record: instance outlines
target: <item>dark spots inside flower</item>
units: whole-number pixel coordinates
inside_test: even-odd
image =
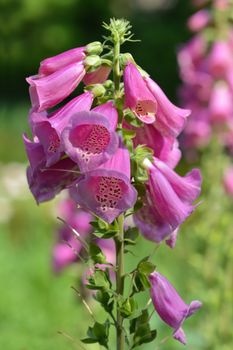
[[[155,115],[157,106],[155,101],[149,100],[140,100],[139,102],[138,100],[135,109],[135,113],[139,116],[144,117],[142,116],[147,116],[151,118],[156,116]]]
[[[105,150],[108,145],[110,141],[110,135],[108,129],[101,125],[93,125],[85,124],[76,127],[71,131],[70,136],[70,140],[74,147],[78,148],[82,158],[86,160],[86,158],[89,159],[89,156],[99,154]]]
[[[96,195],[96,199],[97,201],[100,205],[102,211],[106,211],[108,209],[114,209],[117,205],[118,201],[122,198],[125,188],[125,185],[123,181],[117,178],[111,177],[101,177],[101,178],[98,185],[98,192]]]
[[[60,146],[60,140],[57,134],[55,133],[54,133],[50,135],[49,140],[48,152],[51,153],[55,153],[58,149]]]

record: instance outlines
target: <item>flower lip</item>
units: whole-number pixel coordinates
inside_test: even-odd
[[[84,178],[78,182],[77,187],[72,193],[73,197],[80,205],[94,213],[110,224],[120,213],[133,206],[136,200],[136,191],[130,183],[128,177],[124,174],[116,170],[98,169],[86,173]]]
[[[81,111],[72,116],[67,126],[62,133],[62,139],[65,151],[79,166],[81,171],[90,171],[106,161],[115,153],[119,143],[117,135],[114,130],[112,132],[108,119],[102,114],[91,111],[92,112]]]
[[[138,100],[135,107],[135,112],[140,120],[145,123],[147,124],[151,124],[155,122],[156,118],[157,103],[156,105],[155,101],[149,100]]]

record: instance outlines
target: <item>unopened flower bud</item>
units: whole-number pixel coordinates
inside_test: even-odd
[[[97,55],[101,54],[101,53],[103,50],[102,43],[97,41],[90,43],[86,46],[85,52],[89,55]]]
[[[92,71],[93,70],[97,68],[101,65],[102,62],[100,57],[97,55],[90,55],[85,58],[84,63],[86,70],[89,70],[90,67]]]
[[[112,80],[106,80],[104,83],[104,87],[107,89],[109,89],[113,87],[113,85],[114,85]]]
[[[94,86],[93,84],[91,90],[94,96],[97,97],[101,97],[105,94],[106,90],[104,86],[101,84],[95,84]]]
[[[136,64],[133,57],[130,53],[123,53],[125,54],[121,54],[120,57],[120,61],[121,65],[126,66],[127,64],[127,63],[131,62],[135,64]]]

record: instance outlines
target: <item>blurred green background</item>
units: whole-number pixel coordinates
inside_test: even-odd
[[[27,131],[27,117],[30,106],[25,76],[34,75],[41,60],[73,47],[80,46],[95,40],[100,40],[103,33],[101,22],[108,21],[111,16],[128,18],[132,22],[135,38],[141,39],[141,43],[130,44],[125,49],[133,54],[136,60],[161,86],[174,102],[179,81],[176,60],[176,51],[180,43],[184,42],[190,37],[185,27],[186,18],[193,12],[188,1],[162,0],[84,0],[0,0],[0,71],[2,84],[0,99],[0,309],[0,349],[11,350],[54,350],[79,349],[78,339],[84,336],[88,324],[91,320],[70,286],[74,285],[83,268],[82,266],[72,266],[59,277],[53,275],[51,267],[51,252],[55,237],[54,233],[57,225],[55,203],[49,203],[37,207],[27,188],[25,177],[26,159],[21,138],[22,132]],[[173,251],[165,246],[160,247],[154,258],[159,270],[167,276],[176,287],[184,299],[188,302],[195,298],[203,301],[204,305],[201,311],[186,323],[184,327],[188,338],[188,350],[229,350],[233,348],[232,329],[233,312],[232,279],[233,273],[232,268],[233,254],[232,201],[224,195],[221,185],[222,170],[228,161],[221,149],[213,142],[202,156],[198,165],[202,168],[204,179],[203,202],[181,229],[176,249]],[[177,350],[184,347],[170,338],[164,345],[160,343],[164,337],[171,334],[171,330],[154,315],[152,319],[153,326],[158,327],[158,337],[154,344],[142,347],[145,349],[166,349]],[[144,247],[137,258],[129,258],[129,266],[142,255],[153,249],[153,245],[141,239],[140,248]],[[190,166],[183,163],[179,172],[184,173]],[[58,334],[58,330],[69,335]]]

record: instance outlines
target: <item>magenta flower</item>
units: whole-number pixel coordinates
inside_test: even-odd
[[[83,208],[92,212],[110,224],[115,218],[128,209],[134,206],[137,196],[137,192],[131,184],[130,181],[130,156],[128,151],[121,143],[118,149],[115,153],[108,161],[92,171],[86,173],[72,190],[72,196],[77,203]]]
[[[60,69],[49,75],[45,76],[36,75],[26,78],[27,81],[30,85],[29,91],[32,105],[32,107],[39,111],[39,112],[53,107],[62,101],[71,94],[81,81],[85,75],[85,71],[83,63],[73,63]]]
[[[209,24],[210,18],[210,14],[208,10],[204,9],[202,9],[197,12],[190,17],[187,24],[189,29],[194,32],[197,32],[203,29]]]
[[[148,88],[154,97],[157,102],[157,106],[156,119],[154,125],[162,134],[166,135],[170,135],[174,137],[178,136],[184,127],[185,122],[187,117],[190,115],[191,111],[189,110],[180,108],[171,103],[160,87],[149,77],[145,77],[144,79]]]
[[[65,151],[70,157],[74,161],[78,164],[81,172],[92,170],[109,159],[116,151],[118,146],[118,137],[113,127],[116,125],[116,115],[114,107],[108,103],[98,108],[99,112],[94,111],[88,112],[81,112],[77,113],[71,117],[67,126],[62,133],[62,139]]]
[[[173,230],[169,224],[161,217],[151,201],[149,195],[144,199],[144,206],[135,213],[133,218],[135,224],[139,229],[142,235],[147,239],[156,243],[161,243],[165,239],[167,239],[166,242],[169,246],[173,248],[176,242],[176,239],[174,240]],[[171,239],[174,243],[169,244]]]
[[[91,92],[87,92],[73,99],[64,106],[55,112],[49,118],[46,112],[37,112],[32,109],[29,116],[29,120],[33,133],[39,140],[43,147],[46,157],[46,166],[50,166],[56,163],[60,158],[64,150],[60,137],[63,130],[66,127],[69,120],[75,113],[82,111],[86,111],[90,110],[93,100],[93,96]]]
[[[210,73],[217,78],[221,78],[226,77],[227,72],[231,69],[232,65],[232,51],[228,42],[224,41],[216,41],[213,45],[210,53],[208,57],[208,65]]]
[[[30,165],[27,169],[27,178],[30,189],[38,204],[39,203],[50,200],[55,197],[59,192],[73,183],[77,179],[78,175],[77,168],[77,164],[68,158],[62,159],[52,166],[50,167],[46,167],[46,160],[44,151],[42,145],[38,142],[31,142],[24,134],[24,142]]]
[[[154,97],[146,85],[140,73],[134,64],[128,63],[124,70],[124,77],[125,99],[125,108],[131,109],[139,119],[143,122],[147,124],[152,124],[155,120],[155,116],[157,108],[157,103]]]
[[[173,338],[177,340],[183,344],[186,344],[186,337],[182,326],[185,320],[196,312],[202,305],[201,301],[195,300],[188,305],[183,301],[176,290],[164,276],[157,272],[153,272],[149,277],[151,285],[150,293],[154,307],[157,312],[162,320],[167,324],[174,329]]]
[[[223,123],[229,121],[233,118],[233,108],[232,93],[231,93],[229,88],[226,83],[222,82],[219,82],[215,84],[215,85],[212,92],[209,104],[209,108],[210,118],[212,122],[217,123]]]
[[[182,177],[177,174],[167,165],[158,159],[154,157],[153,165],[148,159],[144,162],[149,172],[149,180],[147,186],[148,190],[146,195],[145,206],[136,213],[134,220],[139,227],[143,235],[148,239],[157,242],[157,243],[170,236],[174,230],[178,228],[181,223],[190,215],[195,208],[192,204],[197,198],[200,193],[201,177],[198,169],[194,169],[184,177]]]
[[[40,76],[49,75],[73,63],[77,63],[82,62],[85,58],[85,47],[80,47],[78,48],[74,48],[57,55],[43,60],[40,64],[39,73]]]
[[[93,84],[102,83],[106,81],[111,71],[111,67],[110,67],[106,65],[102,65],[94,71],[86,74],[83,79],[83,81],[85,85],[89,85]]]
[[[138,145],[143,144],[152,149],[154,152],[155,157],[161,160],[167,164],[173,169],[178,163],[181,157],[181,152],[179,148],[179,145],[177,140],[170,136],[165,136],[160,133],[153,125],[144,125],[144,128],[132,128],[136,132],[136,136],[133,140],[135,148]],[[123,127],[128,127],[125,123]]]

